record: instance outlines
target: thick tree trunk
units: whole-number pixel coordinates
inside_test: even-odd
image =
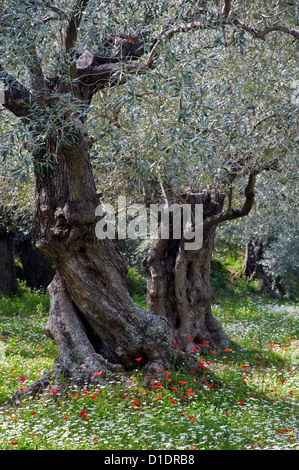
[[[59,377],[61,373],[68,377],[69,381],[76,384],[105,379],[107,371],[128,371],[136,368],[137,364],[136,359],[140,359],[139,365],[145,369],[144,384],[153,383],[157,370],[170,367],[175,357],[180,361],[180,357],[173,344],[174,340],[166,319],[152,315],[135,304],[129,295],[125,279],[127,271],[127,262],[112,239],[97,240],[95,232],[96,221],[95,210],[99,203],[90,166],[87,141],[80,131],[76,142],[69,146],[60,150],[54,171],[36,172],[36,205],[34,227],[37,247],[47,255],[56,268],[56,274],[49,287],[51,305],[49,321],[44,331],[57,345],[58,353],[51,376]],[[33,391],[50,383],[48,374],[39,383],[32,386]],[[16,403],[22,394],[27,394],[31,389],[17,393],[13,399]]]
[[[18,287],[15,268],[14,261],[14,232],[9,232],[4,228],[0,228],[0,295],[12,293],[16,293],[18,291]]]
[[[216,226],[204,231],[202,247],[198,250],[184,250],[184,240],[168,239],[170,240],[157,239],[143,262],[143,266],[147,274],[147,307],[149,312],[167,318],[171,326],[177,342],[182,349],[187,352],[192,352],[194,347],[201,351],[216,347],[227,347],[229,339],[223,330],[219,321],[213,316],[211,308],[210,266],[213,249]],[[212,191],[207,191],[199,195],[187,193],[181,195],[185,202],[193,207],[195,203],[203,205],[203,213],[204,219],[219,213],[222,209],[224,198]]]

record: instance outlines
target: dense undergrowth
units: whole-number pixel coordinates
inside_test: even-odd
[[[299,449],[298,422],[299,306],[294,302],[280,302],[258,297],[258,283],[251,284],[238,277],[228,277],[228,273],[238,272],[238,265],[217,262],[213,265],[219,268],[212,272],[212,282],[215,295],[214,314],[223,324],[232,341],[242,346],[241,350],[233,345],[222,352],[214,351],[204,356],[198,356],[198,371],[161,370],[159,379],[150,390],[142,388],[142,371],[138,367],[138,360],[131,381],[125,385],[120,382],[108,382],[98,387],[67,390],[61,395],[52,387],[41,397],[25,399],[19,407],[14,409],[7,406],[9,398],[14,392],[32,382],[45,372],[51,370],[56,353],[55,344],[43,334],[42,327],[47,321],[49,299],[46,293],[29,291],[23,284],[20,288],[20,295],[0,300],[0,449],[49,449],[96,449],[131,450],[135,449],[188,450]],[[137,303],[144,307],[144,285],[135,271],[130,270],[130,289]]]

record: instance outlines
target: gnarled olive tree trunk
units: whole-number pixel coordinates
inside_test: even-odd
[[[184,351],[192,352],[194,348],[202,350],[218,347],[226,347],[230,342],[228,337],[223,330],[220,322],[213,316],[211,306],[210,267],[214,243],[216,224],[203,232],[203,239],[202,248],[195,250],[186,250],[184,238],[177,240],[172,237],[168,240],[159,238],[155,241],[143,262],[143,266],[147,274],[147,309],[153,314],[167,318],[171,326],[177,342]],[[223,209],[224,197],[212,190],[208,190],[200,194],[183,193],[179,199],[191,205],[194,213],[194,204],[203,204],[203,219],[219,214]]]

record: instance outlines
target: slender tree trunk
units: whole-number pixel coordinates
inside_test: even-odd
[[[171,326],[177,342],[184,351],[192,352],[194,347],[200,350],[227,346],[229,340],[220,323],[212,314],[211,303],[210,269],[216,225],[204,231],[202,247],[198,250],[184,250],[184,239],[178,240],[172,238],[168,240],[157,239],[143,262],[143,266],[147,274],[147,309],[153,314],[167,318]],[[224,198],[212,191],[207,191],[199,195],[187,193],[180,196],[192,207],[196,204],[203,204],[203,211],[204,219],[220,213],[223,206]]]
[[[15,268],[14,261],[14,232],[9,232],[4,228],[0,228],[0,295],[12,293],[16,293],[18,291],[18,287]]]

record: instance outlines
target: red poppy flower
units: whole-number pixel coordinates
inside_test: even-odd
[[[166,371],[164,372],[166,375],[170,375],[172,373],[170,372]]]
[[[34,411],[29,414],[34,415],[38,412]]]
[[[178,345],[177,343],[173,343],[173,344],[176,348]]]
[[[53,389],[52,391],[51,389],[51,393],[56,393],[57,391],[57,389]]]
[[[94,373],[93,376],[98,376],[102,375],[103,372],[101,371]]]
[[[17,441],[11,441],[11,445],[17,445]]]
[[[139,357],[139,358],[134,359],[139,362],[142,358],[143,357]]]
[[[227,349],[224,349],[224,351],[231,351],[233,349],[229,348],[225,348]]]
[[[188,337],[188,340],[193,341],[193,338]]]
[[[209,344],[209,341],[203,341],[204,344]]]
[[[200,347],[202,346],[202,344],[198,343],[195,344]]]

